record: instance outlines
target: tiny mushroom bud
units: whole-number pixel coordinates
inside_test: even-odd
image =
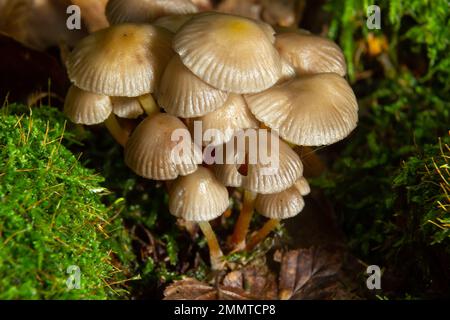
[[[186,67],[182,63],[179,56],[175,54],[172,58],[165,70],[159,87],[157,91],[157,99],[159,104],[170,114],[184,118],[201,116],[217,109],[223,105],[227,98],[228,94],[211,86],[203,81],[195,75]]]
[[[64,113],[72,122],[77,124],[92,125],[104,122],[110,115],[113,109],[110,98],[107,96],[95,94],[78,88],[72,85],[69,89],[65,100],[64,109]]]
[[[161,180],[172,180],[176,178],[180,175],[187,175],[197,170],[197,166],[196,157],[199,152],[198,148],[191,140],[190,134],[182,121],[175,117],[167,114],[159,113],[151,117],[148,117],[141,122],[132,134],[125,147],[125,163],[137,174],[148,179]],[[177,132],[183,135],[180,140]]]
[[[136,97],[153,91],[160,76],[170,58],[173,53],[171,49],[171,33],[164,29],[148,25],[123,24],[103,29],[92,34],[80,41],[69,57],[67,63],[67,68],[70,80],[81,89],[109,96],[117,96]]]
[[[291,187],[281,192],[272,194],[258,194],[255,201],[255,208],[257,212],[266,217],[272,219],[286,219],[295,216],[303,210],[305,203],[303,199],[304,188],[303,183],[299,180]]]
[[[344,139],[356,127],[358,119],[358,107],[355,95],[346,80],[334,73],[326,73],[305,76],[288,81],[257,94],[245,96],[248,106],[257,119],[273,129],[278,130],[279,135],[288,142],[298,145],[313,146],[327,145]]]
[[[122,97],[111,97],[111,100],[114,114],[122,118],[133,119],[137,118],[144,113],[144,111],[139,101],[140,100],[136,98]]]
[[[244,129],[253,128],[259,128],[259,123],[249,110],[245,101],[242,95],[234,94],[230,94],[224,105],[220,108],[200,118],[196,119],[196,121],[201,121],[202,125],[203,137],[205,137],[205,133],[209,130],[211,130],[212,136],[210,141],[203,140],[204,146],[208,145],[215,146],[224,144],[230,141],[235,133]],[[213,134],[214,132],[221,133],[217,135]]]
[[[181,177],[177,178],[171,186],[169,193],[169,210],[174,216],[183,218],[188,221],[200,222],[201,221],[209,221],[218,217],[226,210],[229,205],[229,198],[227,188],[221,184],[210,170],[200,166],[194,173]]]
[[[149,23],[162,16],[186,14],[191,13],[196,13],[198,10],[196,6],[189,0],[109,0],[105,11],[108,21],[112,24],[117,24],[130,22],[135,23]]]
[[[259,129],[255,135],[256,139],[252,143],[250,137],[246,142],[245,150],[239,147],[236,137],[226,144],[217,147],[215,151],[216,161],[221,159],[223,154],[223,164],[215,164],[214,170],[219,180],[227,186],[234,187],[242,187],[249,191],[263,194],[280,192],[292,186],[303,174],[303,166],[298,154],[293,151],[287,144],[277,137],[270,133],[266,135],[258,134],[263,129]],[[230,160],[237,162],[237,160],[242,158],[253,159],[245,164],[233,163],[229,163]],[[261,156],[265,154],[277,158],[263,161]],[[246,174],[241,173],[240,170],[243,165],[247,167]],[[272,144],[278,142],[278,153],[274,150]],[[272,160],[279,162],[274,164]],[[247,130],[242,133],[246,135]],[[251,153],[249,148],[254,150]]]
[[[326,38],[309,34],[303,31],[294,32],[290,31],[283,33],[276,34],[275,46],[283,59],[284,59],[293,66],[298,75],[333,72],[345,77],[346,71],[346,65],[344,56],[342,51],[337,44]]]
[[[269,25],[246,18],[227,14],[210,12],[197,15],[182,26],[174,37],[173,48],[181,57],[182,62],[196,75],[209,84],[221,90],[237,93],[253,93],[269,88],[279,80],[282,66],[280,57],[274,46],[274,31]]]

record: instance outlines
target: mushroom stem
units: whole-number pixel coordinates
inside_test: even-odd
[[[211,268],[214,270],[223,270],[224,264],[222,260],[223,254],[222,252],[216,236],[214,232],[211,227],[210,223],[206,221],[199,221],[198,224],[204,235],[207,241],[208,246],[210,254]]]
[[[107,128],[116,141],[122,146],[126,146],[125,145],[128,140],[129,136],[127,132],[121,127],[115,115],[116,114],[111,113],[109,117],[106,119],[104,123]]]
[[[231,238],[231,242],[234,248],[234,251],[244,250],[245,248],[246,236],[248,232],[250,224],[253,214],[253,205],[256,195],[255,193],[248,191],[244,191],[244,195],[243,204],[241,211],[235,226],[233,234]]]
[[[141,96],[138,98],[141,105],[145,112],[146,112],[147,116],[150,116],[155,113],[159,112],[159,108],[152,95],[151,94],[147,94],[142,96]]]
[[[246,248],[248,251],[252,250],[263,240],[275,229],[279,226],[280,220],[276,219],[269,219],[264,225],[261,229],[256,232],[251,239]]]

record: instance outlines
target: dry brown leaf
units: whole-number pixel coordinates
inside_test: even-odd
[[[176,281],[172,284],[167,287],[164,291],[165,300],[217,300],[217,290],[211,286],[192,278],[188,278],[178,281]]]

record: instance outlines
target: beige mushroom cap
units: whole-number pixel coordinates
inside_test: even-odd
[[[72,122],[77,124],[92,125],[104,122],[110,115],[112,111],[112,105],[109,97],[88,92],[78,88],[72,85],[69,90],[66,97],[64,107],[64,113]]]
[[[234,134],[238,131],[250,128],[259,128],[259,123],[250,111],[242,95],[234,94],[230,94],[228,98],[222,107],[194,121],[201,121],[202,131],[202,136],[205,137],[205,133],[212,133],[216,132],[220,134],[212,136],[213,140],[207,141],[203,140],[203,145],[205,146],[209,145],[214,146],[220,145],[226,143],[231,140]]]
[[[246,18],[222,13],[204,13],[196,16],[183,25],[174,38],[173,48],[180,55],[183,62],[194,74],[209,84],[221,90],[237,93],[249,93],[258,92],[268,88],[275,84],[281,76],[281,59],[274,45],[274,31],[269,25]]]
[[[356,127],[358,120],[358,107],[355,95],[346,80],[334,73],[327,73],[305,76],[294,79],[273,87],[259,94],[245,96],[248,106],[257,119],[273,129],[278,130],[279,135],[285,140],[297,145],[313,146],[326,145],[342,140]]]
[[[137,118],[144,113],[144,111],[138,99],[139,98],[121,97],[111,97],[111,100],[114,114],[122,118],[133,119]]]
[[[198,10],[196,6],[189,0],[109,0],[105,11],[108,21],[112,24],[117,24],[130,22],[135,23],[149,23],[162,16],[196,13]]]
[[[195,15],[193,14],[178,14],[180,15],[176,15],[164,16],[159,18],[153,22],[153,25],[161,27],[166,29],[170,31],[171,32],[175,33],[188,21]]]
[[[326,73],[331,72],[339,74],[341,76],[345,76],[347,68],[343,53],[339,46],[332,41],[326,38],[309,34],[302,32],[287,32],[277,34],[275,45],[282,58],[286,59],[294,68],[299,75],[304,74]]]
[[[229,196],[226,187],[221,184],[210,170],[200,166],[195,172],[189,175],[181,177],[175,180],[169,191],[169,210],[174,216],[183,218],[188,221],[195,221],[195,222],[212,220],[220,216],[229,206]]]
[[[302,196],[304,196],[308,195],[311,191],[310,185],[304,177],[302,177],[295,183],[294,187],[295,186]]]
[[[256,198],[254,203],[256,211],[262,215],[268,218],[273,219],[285,219],[290,218],[296,215],[302,211],[305,205],[305,203],[301,193],[295,185],[279,193],[269,194],[258,194]]]
[[[229,95],[226,92],[216,89],[203,81],[195,75],[186,67],[182,63],[179,56],[175,54],[167,66],[161,79],[160,85],[157,91],[157,99],[159,104],[169,113],[178,117],[187,118],[201,116],[220,108],[224,103]]]
[[[176,178],[180,175],[187,175],[197,170],[197,166],[196,157],[199,152],[198,148],[191,140],[189,134],[186,138],[180,139],[172,139],[172,135],[177,129],[188,133],[187,129],[181,120],[173,116],[166,114],[158,114],[147,118],[141,122],[132,134],[125,147],[125,162],[135,173],[148,179],[161,180],[172,180]],[[180,154],[177,149],[183,145],[187,146],[188,152]],[[181,155],[177,162],[173,155]]]
[[[240,147],[236,137],[226,144],[217,147],[215,151],[216,163],[214,166],[214,171],[219,180],[227,186],[234,187],[242,187],[250,191],[264,194],[280,192],[292,186],[303,174],[303,166],[298,154],[291,149],[288,145],[276,136],[273,136],[269,133],[265,136],[258,134],[262,129],[256,131],[256,140],[246,139],[246,144],[245,149]],[[240,159],[246,158],[247,175],[240,173],[241,163]],[[254,146],[258,148],[257,155],[251,153],[248,146]],[[272,136],[278,144],[278,153],[271,139]],[[270,158],[270,155],[277,157],[278,163],[273,163]],[[269,159],[263,159],[264,153]],[[216,162],[220,160],[223,164]],[[246,130],[247,134],[250,130]]]
[[[84,90],[111,96],[121,96],[134,97],[146,94],[153,91],[160,76],[172,54],[171,45],[172,34],[167,30],[149,25],[122,24],[98,31],[81,40],[77,46],[69,56],[67,66],[69,77],[74,84]]]

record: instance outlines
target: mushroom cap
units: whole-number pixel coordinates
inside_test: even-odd
[[[69,77],[74,84],[84,90],[111,96],[121,96],[134,97],[146,94],[153,91],[160,76],[172,54],[171,45],[172,34],[167,30],[149,25],[122,24],[98,31],[81,40],[68,58],[67,67]]]
[[[193,174],[177,178],[169,189],[169,210],[174,216],[183,218],[188,221],[195,221],[195,222],[212,220],[220,216],[226,210],[229,205],[229,196],[226,187],[221,184],[210,170],[200,166]]]
[[[248,106],[257,119],[273,129],[278,130],[279,135],[287,141],[297,145],[313,146],[326,145],[342,140],[356,127],[358,120],[358,107],[355,95],[346,80],[334,73],[325,73],[296,78],[278,85],[258,94],[245,96]]]
[[[295,186],[302,196],[304,196],[308,195],[311,191],[310,185],[304,177],[301,177],[300,179],[296,181]]]
[[[282,65],[281,76],[277,84],[279,84],[288,80],[292,79],[296,77],[296,73],[295,69],[286,59],[282,58]]]
[[[159,104],[169,113],[178,117],[187,118],[201,116],[217,109],[221,107],[228,97],[228,93],[217,89],[204,82],[183,65],[179,56],[175,54],[170,61],[164,72],[159,86],[157,92],[157,99]]]
[[[125,162],[135,173],[148,179],[161,180],[172,180],[176,178],[180,175],[187,175],[197,170],[197,165],[196,158],[199,152],[198,148],[191,140],[189,134],[186,141],[172,139],[172,134],[178,129],[188,132],[186,127],[181,120],[173,116],[166,114],[157,114],[143,120],[137,127],[130,137],[125,147]],[[181,154],[179,161],[174,161],[173,152],[184,144],[190,151]]]
[[[153,22],[153,25],[161,27],[166,29],[170,31],[171,32],[175,33],[188,21],[195,15],[193,14],[181,14],[177,15],[173,15],[165,16],[159,18]]]
[[[104,122],[110,115],[112,111],[112,105],[109,96],[100,95],[85,91],[73,85],[69,89],[65,100],[64,109],[64,113],[72,122],[77,124],[92,125]]]
[[[216,175],[221,182],[227,186],[234,187],[242,187],[250,191],[263,194],[274,193],[285,190],[294,184],[303,175],[303,166],[298,154],[291,149],[288,145],[272,133],[264,135],[259,133],[264,129],[255,130],[251,129],[245,131],[243,135],[249,136],[250,130],[257,133],[253,136],[257,139],[246,138],[244,147],[237,142],[238,138],[236,137],[226,144],[216,147],[215,151],[216,163],[213,168]],[[242,159],[245,159],[247,170],[246,176],[240,172],[242,164]],[[275,155],[277,163],[272,163],[270,157]],[[278,143],[278,151],[273,144],[273,142]],[[255,147],[252,152],[251,146]],[[216,162],[220,160],[223,164]],[[264,159],[264,155],[269,158]]]
[[[217,130],[221,133],[218,136],[214,135],[215,140],[209,141],[203,141],[203,145],[205,146],[209,145],[214,146],[220,145],[226,143],[231,140],[234,134],[238,131],[249,128],[259,128],[259,123],[250,111],[242,95],[234,94],[230,94],[228,98],[222,107],[195,120],[196,121],[201,121],[202,127],[202,137],[209,130]]]
[[[269,25],[246,18],[227,14],[210,12],[197,15],[183,25],[174,38],[173,48],[180,55],[183,62],[194,74],[209,84],[221,90],[237,93],[248,93],[257,92],[269,88],[277,82],[281,74],[281,59],[274,46],[274,31]]]
[[[296,215],[302,211],[305,205],[305,203],[301,193],[296,187],[295,185],[279,193],[269,194],[257,194],[254,205],[257,212],[266,217],[272,219],[285,219],[290,218]]]
[[[277,34],[276,37],[275,45],[281,57],[287,60],[294,68],[299,75],[304,74],[326,73],[331,72],[339,74],[341,76],[345,76],[347,68],[344,56],[342,51],[336,43],[326,38],[302,32],[287,32]]]
[[[138,99],[137,98],[123,97],[111,97],[111,100],[114,114],[122,118],[133,119],[137,118],[144,113],[144,111]]]
[[[196,6],[189,0],[109,0],[105,11],[108,21],[112,24],[117,24],[130,22],[135,23],[149,23],[162,16],[186,14],[191,13],[196,13],[198,10]]]

